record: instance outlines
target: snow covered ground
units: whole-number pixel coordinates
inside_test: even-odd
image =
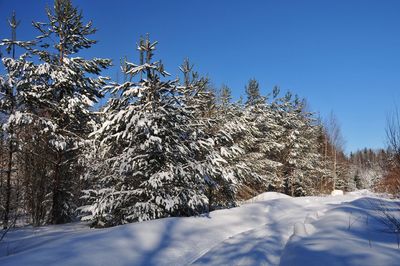
[[[378,215],[374,206],[382,201],[367,191],[361,191],[338,196],[293,198],[277,193],[264,193],[236,208],[216,211],[200,217],[180,218],[170,218],[120,226],[106,229],[89,229],[85,223],[77,223],[58,226],[49,226],[38,228],[26,227],[9,232],[5,240],[0,243],[0,265],[130,265],[325,265],[399,265],[400,257],[397,234],[385,232],[386,227],[377,219]],[[394,201],[384,200],[388,207],[399,213],[398,205]]]

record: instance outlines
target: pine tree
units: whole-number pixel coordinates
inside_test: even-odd
[[[253,78],[249,80],[247,85],[245,86],[245,90],[247,97],[246,105],[248,105],[252,106],[258,104],[264,103],[265,102],[265,98],[261,96],[260,92],[260,88],[259,84],[257,80]]]
[[[143,64],[138,65],[126,62],[126,74],[130,75],[133,79],[122,84],[113,84],[108,88],[113,96],[109,101],[104,111],[104,119],[102,125],[93,135],[99,144],[99,151],[104,166],[100,169],[95,169],[86,177],[92,188],[85,191],[87,203],[81,210],[90,214],[85,218],[93,221],[98,226],[107,226],[135,221],[140,221],[172,216],[184,216],[191,215],[204,211],[207,204],[207,200],[204,194],[204,176],[198,166],[196,159],[196,152],[200,150],[202,143],[197,141],[196,130],[191,124],[192,114],[186,107],[182,92],[178,87],[177,80],[170,80],[162,81],[162,77],[169,75],[160,61],[152,62],[153,55],[157,42],[151,43],[148,37],[138,43],[138,49],[143,59]],[[138,75],[143,77],[136,82]]]
[[[221,176],[221,169],[224,161],[220,156],[217,150],[216,143],[214,137],[218,130],[217,111],[217,96],[214,88],[211,87],[207,78],[200,77],[198,72],[194,71],[194,65],[190,63],[187,58],[179,68],[183,75],[183,86],[178,87],[184,96],[183,100],[185,103],[186,109],[190,111],[192,115],[192,122],[196,131],[196,137],[201,144],[196,154],[196,160],[205,179],[205,183],[207,187],[206,195],[208,200],[208,211],[212,210],[217,205],[226,200],[225,195],[221,197],[224,200],[215,199],[215,194],[223,182]]]
[[[279,116],[275,109],[276,105],[268,104],[265,97],[260,95],[257,81],[250,81],[245,91],[252,91],[252,93],[248,93],[248,100],[244,109],[244,113],[250,133],[246,138],[245,149],[245,154],[243,158],[253,171],[252,175],[247,180],[247,186],[253,190],[253,194],[259,193],[268,190],[280,191],[282,185],[279,175],[279,171],[281,164],[277,159],[276,154],[280,152],[281,145],[278,140],[282,133],[282,126],[279,125],[276,120]],[[249,90],[252,86],[253,90]]]
[[[220,102],[222,106],[228,106],[230,103],[232,99],[232,94],[231,90],[228,86],[224,84],[221,88],[220,91]]]
[[[216,99],[212,89],[195,78],[187,78],[188,75],[194,77],[199,76],[195,71],[183,72],[185,81],[190,80],[186,89],[202,92],[194,94],[189,98],[188,105],[193,111],[195,124],[200,125],[200,129],[202,142],[208,145],[202,145],[202,155],[199,159],[202,163],[203,172],[206,176],[207,194],[209,205],[208,209],[213,210],[219,208],[235,206],[238,199],[237,194],[240,187],[244,184],[247,177],[251,175],[251,169],[244,162],[241,157],[244,155],[244,147],[249,131],[242,108],[239,104],[231,103],[231,93],[230,88],[224,85],[218,93],[218,99]],[[188,69],[186,61],[180,69]],[[198,132],[197,136],[201,136]]]
[[[251,170],[244,162],[241,157],[244,155],[244,144],[249,132],[242,108],[239,104],[231,102],[231,89],[224,84],[219,93],[219,104],[214,104],[211,119],[211,127],[206,131],[213,144],[213,149],[208,158],[209,165],[208,168],[214,171],[209,172],[211,182],[208,182],[208,196],[210,204],[210,210],[217,208],[236,206],[238,198],[237,195],[240,188],[250,174]]]
[[[314,195],[318,190],[321,184],[321,179],[327,174],[320,150],[319,134],[320,128],[316,122],[312,113],[307,111],[304,100],[300,100],[297,96],[293,97],[291,93],[287,93],[284,97],[280,99],[280,119],[278,120],[284,129],[283,133],[280,140],[282,147],[279,157],[279,161],[283,164],[282,175],[284,179],[285,193],[294,196]]]
[[[110,60],[97,58],[89,60],[72,56],[82,49],[90,48],[96,41],[87,38],[96,31],[92,26],[92,21],[84,25],[82,13],[77,8],[73,7],[70,0],[56,0],[54,4],[54,11],[48,9],[47,14],[49,22],[45,24],[39,23],[34,23],[35,27],[44,35],[38,37],[42,42],[44,47],[52,47],[45,41],[50,41],[50,37],[59,41],[53,45],[55,53],[49,49],[35,51],[44,62],[40,67],[46,68],[41,77],[46,81],[43,85],[47,93],[40,99],[46,114],[43,118],[52,120],[54,129],[50,136],[49,144],[55,156],[53,164],[54,168],[52,196],[52,210],[51,219],[53,223],[59,223],[67,221],[74,208],[71,196],[77,196],[71,191],[74,182],[79,175],[76,171],[78,167],[79,149],[84,143],[85,137],[91,130],[91,115],[88,109],[101,97],[100,90],[105,84],[104,78],[98,76],[103,69],[110,65]]]
[[[234,206],[241,195],[238,195],[242,187],[246,185],[247,181],[252,175],[253,171],[244,159],[248,139],[251,135],[251,130],[248,125],[248,122],[243,112],[242,106],[236,103],[231,103],[222,101],[221,105],[217,106],[214,118],[215,123],[213,128],[211,137],[214,143],[214,150],[211,163],[216,169],[214,179],[214,183],[210,188],[211,190],[209,194],[214,198],[215,204],[219,207]]]
[[[37,56],[39,63],[23,62],[21,74],[23,78],[16,90],[18,94],[17,105],[21,107],[10,122],[24,127],[20,134],[23,139],[21,146],[24,163],[31,162],[35,169],[26,169],[26,177],[30,176],[29,172],[33,172],[32,180],[27,180],[27,187],[33,187],[38,178],[42,178],[43,174],[47,180],[41,180],[39,184],[50,182],[52,187],[44,193],[48,196],[42,202],[38,202],[34,205],[44,204],[49,201],[52,205],[45,211],[48,221],[55,223],[60,223],[68,221],[75,209],[74,202],[78,196],[74,187],[78,179],[79,173],[78,159],[80,154],[79,150],[85,142],[85,137],[91,130],[91,116],[89,109],[101,94],[99,90],[105,83],[103,78],[98,76],[101,70],[111,64],[109,60],[101,59],[86,60],[80,57],[73,57],[80,49],[88,48],[96,42],[87,37],[94,32],[91,22],[83,25],[82,14],[67,0],[55,0],[54,9],[47,9],[48,23],[35,22],[34,26],[42,33],[35,42],[26,44],[17,41],[17,44],[27,49],[27,53],[20,61],[28,56]],[[40,197],[37,193],[42,195],[43,191],[32,191],[31,199]],[[37,166],[38,161],[45,162],[44,172]],[[17,67],[15,61],[8,59],[9,67]]]

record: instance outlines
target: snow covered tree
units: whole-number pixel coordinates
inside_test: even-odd
[[[16,58],[16,46],[30,47],[31,42],[21,42],[16,40],[16,30],[20,22],[16,18],[15,11],[9,21],[11,32],[11,39],[4,39],[0,44],[0,46],[5,46],[9,56],[2,58],[2,63],[4,67],[4,75],[0,76],[0,118],[3,123],[1,132],[4,152],[3,164],[0,168],[0,172],[5,173],[5,183],[2,187],[1,194],[5,196],[3,199],[4,203],[3,227],[8,229],[11,212],[16,210],[15,206],[17,201],[14,196],[14,204],[12,204],[12,193],[20,190],[15,187],[16,171],[16,154],[18,146],[18,128],[14,120],[21,105],[20,100],[20,92],[28,86],[26,79],[26,74],[30,69],[30,65],[26,61],[26,53],[19,58]]]
[[[231,93],[232,94],[231,90],[228,86],[224,84],[221,88],[220,91],[219,97],[220,101],[220,104],[223,106],[227,106],[231,103],[232,97]]]
[[[240,105],[230,102],[231,98],[231,91],[225,84],[219,92],[219,104],[216,103],[209,107],[208,126],[204,128],[203,132],[205,132],[208,140],[212,141],[212,149],[205,159],[208,179],[207,180],[208,189],[207,194],[210,205],[209,210],[217,208],[227,207],[236,205],[239,188],[244,182],[246,178],[251,172],[250,168],[245,164],[241,158],[244,154],[244,143],[249,133],[249,131],[246,125],[247,124]],[[203,116],[197,117],[201,120]]]
[[[75,185],[81,170],[78,161],[80,154],[79,150],[84,143],[87,135],[91,130],[91,114],[88,110],[101,95],[99,91],[105,84],[104,78],[99,77],[100,71],[110,65],[110,60],[97,58],[90,60],[72,56],[84,48],[88,48],[96,42],[87,37],[96,31],[92,28],[92,23],[83,24],[82,13],[72,6],[71,1],[67,0],[55,0],[53,9],[47,8],[48,23],[33,22],[35,28],[42,32],[35,42],[27,43],[7,40],[3,40],[3,45],[19,45],[28,51],[17,60],[10,58],[3,58],[3,62],[9,74],[6,80],[2,80],[2,88],[12,87],[15,94],[13,103],[15,111],[9,118],[5,128],[17,127],[21,129],[19,133],[19,150],[22,162],[19,171],[24,171],[25,185],[32,195],[27,195],[31,202],[32,210],[39,206],[45,206],[44,215],[39,215],[49,222],[56,223],[62,223],[69,220],[75,208],[75,201],[78,197]],[[28,56],[37,56],[37,60],[27,61]]]
[[[186,108],[192,115],[192,125],[196,132],[196,137],[201,144],[196,154],[196,159],[205,179],[205,183],[207,187],[206,195],[208,199],[208,210],[212,210],[216,202],[214,197],[215,191],[222,185],[217,181],[221,181],[220,176],[221,161],[219,156],[215,152],[215,143],[213,138],[216,130],[216,113],[217,99],[215,91],[210,87],[209,80],[206,78],[199,76],[198,72],[194,71],[194,65],[186,58],[183,63],[179,68],[183,75],[183,84],[179,88],[180,93],[184,96],[182,99],[184,101]]]
[[[283,186],[279,176],[279,171],[281,164],[276,157],[280,150],[281,146],[279,142],[279,138],[283,131],[282,127],[277,122],[279,115],[274,109],[272,104],[267,103],[267,97],[260,95],[258,82],[252,79],[246,87],[247,97],[248,99],[245,106],[244,114],[250,134],[246,138],[244,145],[245,149],[245,153],[243,159],[252,170],[252,175],[246,179],[246,186],[256,193],[262,192],[268,190],[280,191]]]
[[[389,163],[392,163],[390,159],[389,155],[385,150],[381,149],[376,150],[370,149],[365,148],[365,149],[355,151],[350,153],[348,160],[348,175],[349,185],[353,185],[352,187],[348,185],[349,189],[375,189],[382,181],[386,171]]]
[[[93,135],[98,145],[98,151],[104,167],[92,169],[85,178],[91,185],[90,189],[85,190],[87,205],[82,207],[81,211],[90,213],[86,218],[94,221],[96,226],[107,226],[135,221],[141,221],[171,216],[184,216],[191,215],[205,211],[207,204],[207,199],[204,194],[204,176],[196,160],[198,152],[202,143],[197,141],[196,128],[191,127],[192,114],[187,108],[183,99],[182,90],[178,88],[177,80],[169,80],[163,81],[162,78],[169,75],[160,61],[152,62],[153,55],[157,42],[151,43],[148,37],[138,43],[138,49],[144,64],[137,65],[127,61],[125,71],[132,79],[122,84],[112,84],[108,88],[113,96],[106,105],[102,125]]]
[[[200,126],[197,136],[202,138],[202,148],[201,157],[197,159],[202,163],[203,171],[206,175],[207,194],[209,205],[209,210],[226,207],[235,206],[237,201],[239,188],[244,184],[247,177],[251,175],[251,169],[246,165],[242,159],[244,152],[244,144],[250,132],[247,126],[247,122],[243,113],[242,105],[231,103],[231,93],[230,88],[225,85],[217,92],[218,96],[216,100],[212,90],[208,85],[198,78],[198,74],[192,70],[193,66],[186,61],[180,68],[184,74],[185,86],[186,91],[197,93],[184,93],[186,96],[187,105],[192,111],[194,115],[194,124]]]
[[[68,220],[75,208],[73,199],[78,195],[72,190],[77,180],[79,167],[78,160],[80,154],[79,149],[84,143],[85,137],[91,130],[91,115],[88,109],[101,97],[100,90],[105,84],[104,78],[100,77],[101,70],[110,65],[110,60],[97,58],[88,60],[80,57],[72,57],[82,49],[90,48],[97,41],[87,38],[95,32],[91,21],[84,25],[82,13],[77,8],[73,7],[70,0],[55,0],[53,10],[47,8],[48,23],[35,22],[34,26],[43,34],[37,38],[40,45],[43,49],[32,50],[33,54],[38,55],[42,63],[37,68],[36,74],[41,78],[38,84],[33,88],[34,92],[35,109],[40,111],[31,116],[38,126],[40,138],[46,142],[52,157],[49,162],[52,166],[52,206],[50,219],[52,223],[61,223]]]
[[[251,106],[265,102],[265,97],[261,96],[260,91],[259,84],[257,80],[253,78],[249,80],[247,86],[246,84],[245,90],[247,97],[247,99],[246,104],[250,106]]]
[[[237,200],[243,198],[243,186],[246,186],[248,180],[253,174],[253,170],[244,159],[249,137],[251,136],[251,131],[246,116],[244,115],[242,106],[236,103],[231,103],[223,100],[216,110],[214,118],[215,124],[214,123],[212,138],[214,142],[213,162],[217,170],[214,177],[215,183],[212,187],[214,191],[211,193],[216,200],[216,204],[220,206],[231,206],[235,205]]]
[[[311,195],[317,192],[320,185],[320,179],[326,176],[325,166],[320,151],[319,133],[320,129],[312,113],[306,110],[305,102],[297,97],[293,97],[291,93],[287,93],[284,97],[279,99],[279,108],[280,118],[278,121],[284,130],[280,140],[281,145],[281,150],[278,161],[282,163],[282,176],[284,181],[285,193],[294,196],[298,196]]]

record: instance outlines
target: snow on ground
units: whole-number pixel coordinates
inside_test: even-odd
[[[0,265],[162,265],[388,265],[397,265],[400,258],[400,250],[397,243],[397,235],[385,232],[383,224],[378,220],[374,205],[381,201],[366,190],[340,196],[292,198],[278,193],[264,193],[236,208],[215,211],[203,216],[184,218],[169,218],[103,229],[91,229],[82,223],[37,228],[27,227],[9,232],[5,240],[0,243]],[[398,212],[398,206],[395,201],[385,200],[389,207]]]

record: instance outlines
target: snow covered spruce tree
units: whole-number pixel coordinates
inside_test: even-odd
[[[253,164],[247,159],[247,155],[254,136],[254,128],[249,118],[246,114],[240,102],[231,103],[231,92],[229,87],[223,86],[220,91],[219,96],[219,103],[216,107],[214,119],[215,123],[213,130],[213,137],[215,144],[215,151],[222,160],[223,164],[220,168],[220,175],[224,182],[220,189],[215,191],[215,196],[217,199],[221,195],[225,195],[225,201],[227,206],[231,206],[241,199],[248,198],[254,194],[248,194],[248,186],[254,178],[254,171],[251,167]]]
[[[39,119],[47,120],[44,130],[48,130],[46,134],[48,146],[54,156],[52,162],[53,169],[52,184],[52,210],[50,219],[54,223],[59,223],[67,221],[75,209],[73,198],[80,195],[73,188],[80,174],[78,161],[80,153],[79,149],[84,143],[86,136],[92,130],[91,126],[92,118],[89,109],[101,95],[99,91],[105,84],[104,78],[100,77],[101,70],[111,65],[111,60],[95,58],[89,60],[79,57],[72,57],[82,49],[90,48],[96,41],[87,38],[96,31],[92,26],[92,21],[84,25],[82,14],[77,8],[73,7],[70,0],[56,0],[54,4],[54,11],[47,10],[49,22],[45,24],[41,23],[34,23],[35,27],[44,35],[38,37],[42,46],[56,49],[36,50],[34,51],[44,63],[38,67],[42,72],[38,73],[44,82],[40,85],[37,102],[43,109],[42,115]],[[52,40],[57,40],[54,44],[47,42]]]
[[[297,97],[293,97],[289,91],[285,96],[279,99],[276,107],[277,112],[281,114],[279,122],[284,130],[281,139],[282,148],[278,158],[279,162],[284,166],[281,168],[284,183],[285,193],[292,196],[301,196],[315,194],[319,187],[321,178],[327,175],[324,162],[320,153],[320,148],[319,135],[320,129],[313,116],[313,114],[305,110],[305,102],[301,100]]]
[[[197,129],[192,127],[192,114],[186,107],[182,92],[178,87],[177,80],[161,80],[168,75],[160,61],[152,62],[153,55],[157,42],[151,43],[148,37],[140,41],[137,48],[143,61],[138,65],[126,61],[124,70],[131,79],[123,84],[113,84],[108,87],[112,96],[104,110],[103,124],[93,133],[102,164],[102,168],[95,168],[86,175],[87,182],[91,184],[91,188],[84,191],[87,205],[80,208],[83,212],[90,213],[84,219],[92,220],[95,226],[109,226],[136,221],[141,221],[171,216],[187,216],[202,212],[207,208],[207,199],[204,193],[204,176],[196,159],[200,146],[195,133]]]
[[[18,103],[22,108],[13,116],[13,120],[16,125],[23,125],[24,132],[20,132],[24,139],[20,149],[26,165],[29,161],[34,169],[26,167],[26,188],[41,188],[37,190],[32,189],[29,196],[32,206],[45,206],[45,209],[39,208],[42,214],[40,221],[35,221],[39,224],[44,222],[61,223],[69,221],[75,209],[75,202],[79,195],[75,186],[80,174],[80,167],[78,163],[80,148],[84,143],[87,135],[91,130],[91,116],[89,109],[100,95],[99,90],[105,83],[102,77],[98,77],[102,69],[110,65],[110,61],[106,59],[95,59],[89,60],[72,56],[84,48],[89,48],[96,42],[87,37],[95,32],[91,22],[84,24],[82,14],[74,7],[69,0],[55,0],[53,9],[47,9],[48,23],[33,22],[34,27],[41,32],[34,47],[27,47],[30,56],[38,56],[38,64],[29,63],[29,68],[25,67],[22,72],[25,76],[23,82],[18,83],[25,85],[19,92],[20,98]]]
[[[252,169],[252,173],[251,177],[247,179],[247,185],[254,194],[269,190],[279,191],[282,186],[280,178],[278,174],[281,163],[276,160],[276,153],[280,152],[281,145],[279,142],[279,137],[282,133],[282,129],[276,121],[279,117],[275,114],[267,102],[267,98],[261,95],[259,85],[256,79],[251,79],[246,87],[247,100],[244,111],[244,115],[248,123],[251,133],[246,139],[246,151],[243,158]]]
[[[252,175],[246,179],[246,186],[249,192],[255,194],[264,191],[278,191],[294,196],[299,196],[312,194],[318,191],[319,179],[327,175],[326,168],[321,156],[319,137],[320,127],[316,124],[312,113],[306,111],[302,101],[288,93],[283,97],[279,97],[280,91],[277,86],[273,89],[271,102],[267,102],[267,97],[263,97],[260,93],[258,81],[251,79],[246,87],[247,99],[244,113],[250,133],[246,138],[245,152],[241,159],[252,169]]]
[[[208,210],[212,210],[215,206],[214,205],[218,204],[214,198],[214,192],[224,183],[221,177],[221,170],[222,166],[225,162],[216,151],[216,147],[214,139],[216,122],[215,118],[217,105],[215,92],[210,86],[208,79],[199,76],[198,72],[193,70],[194,66],[187,58],[179,68],[183,75],[183,84],[178,87],[180,92],[184,97],[182,99],[185,104],[185,108],[192,114],[192,126],[199,144],[196,154],[196,159],[205,179],[205,183],[207,187],[206,194],[208,201]],[[226,194],[220,198],[225,198]]]
[[[240,145],[246,137],[246,129],[245,122],[241,116],[241,108],[237,105],[231,103],[230,89],[224,85],[217,98],[209,85],[208,80],[199,77],[189,62],[186,59],[184,63],[180,68],[184,75],[185,86],[183,86],[187,108],[192,111],[194,124],[198,129],[196,135],[199,141],[201,150],[196,154],[200,155],[197,160],[201,163],[206,179],[207,189],[206,193],[209,204],[208,210],[225,207],[234,206],[236,203],[238,187],[245,178],[245,174],[251,171],[244,165],[240,159],[244,152]]]

